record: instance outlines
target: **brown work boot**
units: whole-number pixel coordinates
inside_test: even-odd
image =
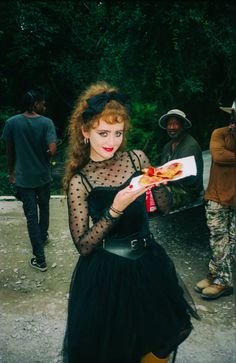
[[[215,284],[213,282],[213,284],[209,286],[202,290],[201,297],[204,299],[212,300],[220,297],[223,296],[231,295],[233,292],[233,287],[231,287],[223,285]]]
[[[215,278],[216,277],[210,274],[207,277],[201,280],[194,286],[194,290],[199,293],[200,293],[206,288],[212,284]]]
[[[147,354],[143,357],[141,359],[140,363],[167,363],[169,358],[169,357],[164,358],[160,358],[156,357],[153,353],[149,353]]]

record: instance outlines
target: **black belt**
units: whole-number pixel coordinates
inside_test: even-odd
[[[118,239],[112,239],[108,240],[104,239],[102,247],[107,251],[114,254],[130,259],[134,259],[134,260],[142,256],[147,251],[146,247],[151,245],[154,243],[154,239],[152,234],[151,233],[149,234],[141,237],[133,235],[128,236],[124,238]]]

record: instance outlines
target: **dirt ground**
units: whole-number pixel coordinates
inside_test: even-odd
[[[68,292],[71,275],[78,256],[70,237],[68,226],[66,202],[63,198],[51,199],[50,234],[50,241],[45,250],[49,268],[47,272],[34,271],[28,264],[31,257],[31,248],[27,233],[25,220],[20,202],[0,200],[0,252],[1,256],[0,275],[0,298],[1,302],[0,315],[0,363],[61,363],[61,357],[60,353],[65,329]],[[175,262],[177,270],[189,289],[194,299],[201,317],[201,321],[193,320],[194,330],[189,339],[180,346],[176,363],[236,363],[236,337],[235,308],[232,296],[226,297],[210,302],[201,300],[198,294],[193,291],[192,286],[206,273],[209,254],[208,239],[204,218],[197,209],[194,213],[185,212],[178,216],[155,218],[150,221],[151,228],[157,239],[166,249]]]

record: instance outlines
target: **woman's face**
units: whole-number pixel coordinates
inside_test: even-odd
[[[83,131],[84,137],[89,139],[90,145],[90,158],[94,161],[101,161],[112,158],[115,153],[119,148],[123,140],[124,122],[112,124],[107,124],[104,120],[100,119],[98,125],[87,132]]]

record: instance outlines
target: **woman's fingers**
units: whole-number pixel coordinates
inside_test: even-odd
[[[132,201],[134,200],[146,192],[149,188],[149,186],[141,186],[140,188],[133,190],[133,188],[126,187],[128,188],[123,189],[124,195]]]
[[[145,193],[145,191],[146,193],[148,189],[149,191],[150,187],[148,186],[143,187],[141,190],[141,188],[137,190],[138,194],[137,192],[137,197]]]
[[[143,186],[138,189],[134,190],[128,186],[128,187],[125,188],[118,192],[114,200],[113,205],[113,206],[119,210],[123,210],[130,204],[140,196],[146,192],[149,188],[148,186]]]
[[[147,185],[141,186],[137,189],[133,188],[132,184],[128,186],[118,192],[113,202],[113,207],[118,210],[121,211],[125,210],[127,207],[139,197],[145,193],[153,187],[155,187],[154,183],[153,185]]]

